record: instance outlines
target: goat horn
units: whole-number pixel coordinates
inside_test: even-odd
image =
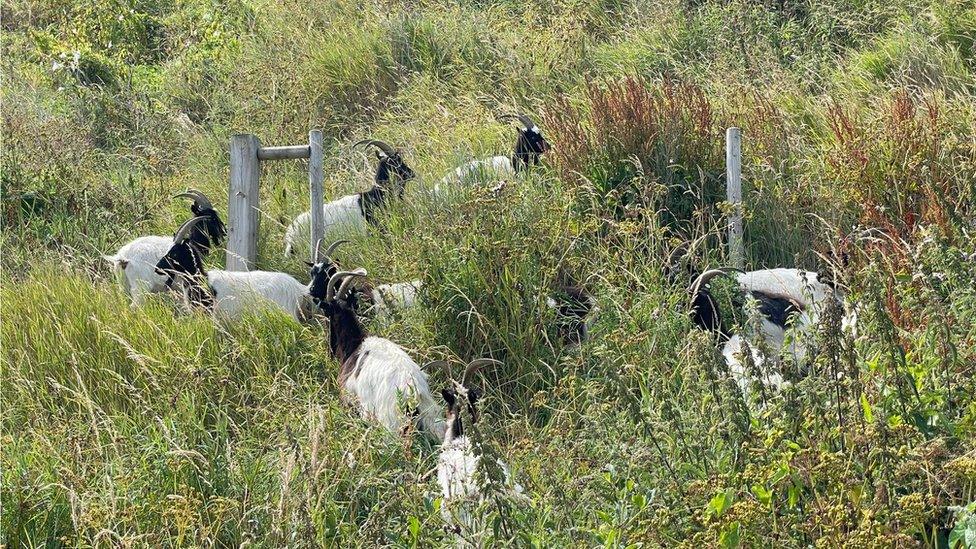
[[[503,364],[502,362],[494,359],[486,358],[481,358],[470,361],[462,376],[461,386],[467,387],[469,382],[480,370],[483,366],[490,365],[499,365]]]
[[[530,118],[524,114],[518,114],[519,120],[524,124],[527,129],[537,128],[539,126]]]
[[[688,290],[693,300],[700,291],[701,287],[707,284],[714,278],[721,275],[727,275],[733,272],[745,272],[740,269],[734,268],[720,268],[707,270],[697,277]]]
[[[325,257],[331,257],[332,253],[341,245],[350,242],[347,240],[342,239],[334,242],[326,249],[325,253]]]
[[[369,146],[374,146],[378,148],[388,156],[392,156],[395,152],[394,148],[388,144],[382,141],[373,139],[364,139],[354,144],[353,147],[362,145]]]
[[[198,216],[186,221],[177,231],[174,236],[174,245],[182,242],[189,237],[190,232],[197,224],[206,220],[206,216]]]
[[[360,268],[353,271],[341,271],[334,274],[330,278],[327,284],[326,293],[326,301],[331,301],[335,299],[336,291],[336,284],[341,280],[343,283],[339,290],[344,290],[346,286],[345,281],[346,278],[357,277],[364,277],[368,274],[364,269]]]
[[[348,299],[351,288],[348,287],[352,284],[355,279],[360,277],[360,275],[353,275],[345,278],[336,293],[338,299],[344,300]]]
[[[319,263],[321,244],[324,238],[320,237],[316,242],[314,250],[313,261],[315,264]]]
[[[315,254],[313,258],[313,263],[319,263],[321,258],[330,258],[335,249],[343,243],[348,243],[348,240],[338,240],[332,243],[326,250],[324,254],[321,253],[321,245],[324,239],[325,238],[319,238],[315,247]]]
[[[213,206],[211,202],[201,191],[194,189],[188,189],[187,191],[176,195],[172,198],[187,197],[193,199],[196,204],[202,209],[213,209]]]
[[[523,126],[522,130],[527,130],[532,127],[532,124],[526,125],[525,120],[523,120],[522,116],[517,114],[506,113],[498,116],[498,120],[515,120]]]

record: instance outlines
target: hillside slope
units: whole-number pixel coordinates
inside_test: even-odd
[[[169,235],[187,218],[186,204],[170,196],[191,186],[202,190],[226,213],[229,137],[247,131],[270,145],[298,144],[312,127],[326,131],[326,196],[368,189],[374,159],[350,146],[367,135],[397,144],[420,177],[370,234],[337,253],[344,265],[365,267],[377,282],[423,279],[422,307],[368,323],[369,330],[403,344],[417,361],[492,356],[505,364],[485,371],[486,407],[472,435],[482,452],[502,457],[525,490],[525,498],[491,497],[483,505],[486,544],[521,546],[946,546],[976,531],[976,6],[964,0],[718,2],[665,0],[458,1],[126,0],[14,0],[4,4],[0,262],[2,449],[0,542],[7,545],[286,546],[439,546],[453,543],[438,510],[437,448],[415,439],[394,439],[374,429],[341,403],[326,332],[271,313],[220,326],[162,294],[132,309],[101,258],[137,235]],[[817,352],[806,369],[783,365],[791,386],[779,394],[761,383],[742,395],[710,336],[691,326],[686,289],[694,273],[724,263],[724,131],[734,125],[743,128],[747,261],[750,268],[789,266],[827,273],[859,306],[856,338],[826,319],[813,338]],[[431,201],[426,189],[463,160],[511,151],[516,132],[497,115],[515,111],[530,113],[555,147],[529,176]],[[298,161],[267,165],[262,173],[260,267],[308,278],[302,258],[281,259],[284,226],[308,206],[306,166]],[[591,339],[577,350],[563,347],[546,296],[565,273],[585,283],[600,304]],[[499,470],[484,471],[489,492],[500,486]],[[434,388],[447,380],[431,371]]]

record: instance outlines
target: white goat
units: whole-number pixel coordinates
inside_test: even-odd
[[[745,394],[756,380],[744,365],[744,352],[747,345],[753,363],[766,384],[777,391],[787,385],[778,369],[780,352],[788,352],[797,364],[804,364],[808,353],[807,344],[812,338],[822,316],[829,306],[845,305],[842,293],[821,281],[816,273],[796,269],[778,268],[746,272],[730,269],[713,269],[701,274],[691,286],[693,320],[699,327],[720,333],[727,338],[722,351],[733,377]],[[754,334],[728,334],[723,331],[719,309],[708,288],[711,279],[723,275],[733,275],[743,296],[743,305],[758,312],[761,318]],[[842,322],[844,327],[852,326],[855,320],[851,312],[844,314]],[[778,354],[771,361],[760,349],[760,345]]]
[[[365,270],[328,274],[328,266],[317,262],[311,269],[310,294],[329,320],[330,348],[333,356],[340,364],[339,385],[343,392],[356,403],[362,416],[375,421],[393,433],[401,433],[414,421],[418,429],[433,438],[442,439],[445,429],[444,421],[431,394],[427,377],[418,364],[398,345],[387,339],[368,335],[357,315],[351,299],[353,293],[351,284],[355,278],[367,276]]]
[[[377,224],[379,211],[389,200],[391,192],[398,198],[403,198],[406,182],[414,178],[415,174],[402,158],[402,153],[386,143],[378,140],[363,140],[354,145],[374,146],[378,149],[377,156],[379,160],[374,179],[374,185],[370,190],[355,194],[347,195],[323,204],[323,212],[325,235],[334,239],[338,236],[366,233],[368,226]],[[311,211],[306,211],[296,217],[286,229],[285,238],[285,258],[290,257],[303,237],[308,234],[311,221]]]
[[[412,280],[414,281],[384,284],[373,287],[370,294],[373,309],[379,314],[385,314],[392,310],[400,310],[414,307],[417,304],[418,294],[422,287],[422,281],[418,280]]]
[[[197,217],[187,222],[177,231],[170,248],[156,265],[156,272],[165,278],[166,286],[181,291],[185,299],[192,304],[202,306],[214,313],[216,317],[235,319],[260,307],[276,307],[298,321],[308,321],[315,313],[314,305],[309,296],[309,288],[287,274],[278,272],[256,271],[243,272],[219,270],[205,271],[202,262],[202,256],[190,236],[196,224],[203,222],[205,218]]]
[[[437,196],[459,184],[470,184],[490,178],[505,179],[526,171],[532,166],[538,163],[541,155],[549,150],[551,146],[543,137],[537,124],[524,114],[506,114],[498,118],[505,119],[514,119],[519,122],[518,135],[512,156],[497,156],[471,161],[458,167],[452,172],[444,176],[434,188],[434,192]]]
[[[159,275],[155,269],[157,263],[165,255],[172,245],[172,238],[163,236],[143,236],[135,239],[122,246],[115,254],[102,256],[111,266],[120,284],[135,306],[140,305],[147,294],[166,291],[166,277]],[[219,216],[206,196],[198,190],[192,189],[174,196],[192,198],[191,212],[196,216],[206,217],[206,221],[190,235],[202,254],[206,254],[214,247],[219,246],[226,235],[226,230]]]

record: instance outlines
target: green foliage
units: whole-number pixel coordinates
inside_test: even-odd
[[[486,546],[965,546],[971,542],[976,481],[976,288],[976,126],[973,2],[945,0],[787,2],[596,0],[386,3],[219,0],[13,1],[4,7],[0,204],[2,253],[0,543],[7,545],[346,545],[449,546],[435,479],[436,445],[382,434],[341,402],[324,329],[261,313],[228,325],[180,309],[167,294],[132,309],[100,257],[137,235],[170,234],[189,212],[170,196],[190,186],[204,190],[226,212],[227,142],[233,132],[256,133],[265,144],[299,144],[313,126],[326,130],[327,197],[363,190],[371,183],[373,160],[348,144],[368,135],[400,145],[420,176],[369,235],[337,252],[342,265],[365,267],[377,283],[423,279],[422,307],[369,321],[368,329],[403,344],[418,361],[493,356],[505,364],[487,371],[484,417],[469,431],[488,460],[482,474],[489,496],[478,510]],[[834,310],[811,336],[811,360],[802,371],[785,359],[780,372],[792,385],[778,393],[760,383],[743,396],[709,335],[693,330],[686,314],[689,273],[723,263],[725,226],[723,132],[731,124],[743,128],[747,255],[749,267],[796,266],[830,273],[857,306],[857,331],[844,331]],[[433,200],[427,192],[445,172],[470,158],[511,152],[514,132],[495,117],[512,109],[531,113],[556,146],[529,178],[492,181]],[[305,277],[304,263],[280,259],[284,225],[307,206],[305,165],[283,161],[263,167],[259,265]],[[557,279],[568,275],[586,284],[600,304],[590,341],[575,350],[563,347],[545,299]],[[507,497],[494,456],[508,463],[526,495]],[[745,311],[725,319],[730,329],[749,329],[756,320]],[[718,299],[731,303],[732,289],[715,282]]]

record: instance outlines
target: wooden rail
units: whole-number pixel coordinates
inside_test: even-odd
[[[323,139],[321,130],[311,130],[309,134],[309,143],[305,145],[262,147],[260,141],[255,135],[239,134],[233,136],[230,143],[230,177],[228,197],[228,242],[225,269],[235,271],[251,270],[255,267],[260,220],[259,192],[260,182],[260,162],[265,161],[296,159],[309,159],[309,190],[311,210],[311,220],[309,256],[314,257],[316,241],[325,233],[322,206],[324,202],[323,183]]]

